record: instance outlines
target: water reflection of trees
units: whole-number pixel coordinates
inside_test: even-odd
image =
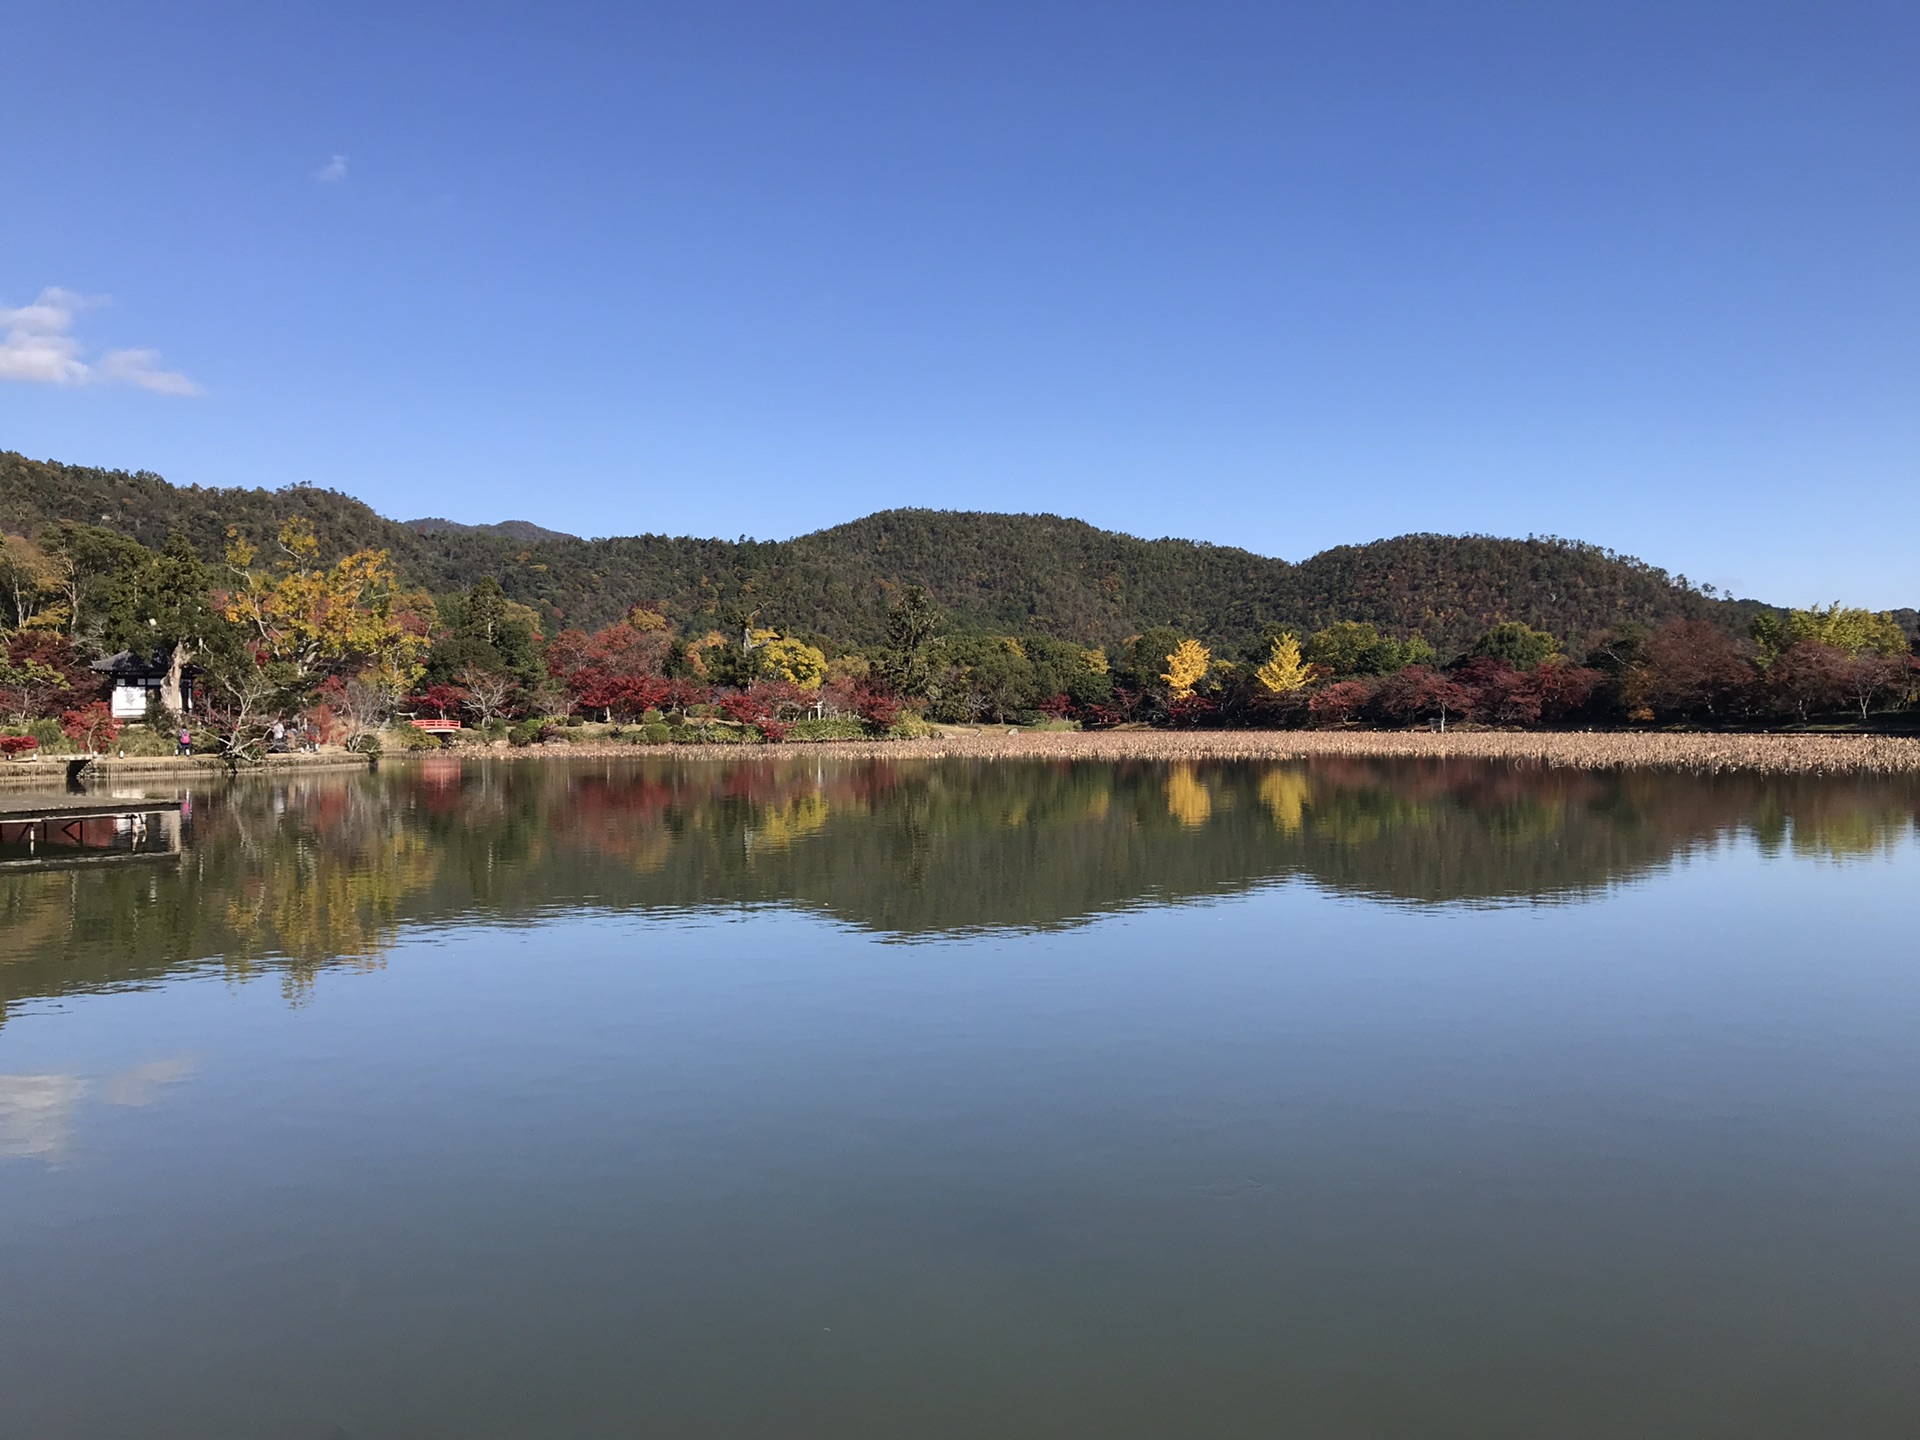
[[[1327,760],[1287,765],[930,762],[821,764],[799,755],[734,764],[462,765],[448,756],[371,775],[237,783],[196,800],[187,853],[176,867],[9,875],[0,881],[0,1000],[134,983],[187,966],[220,966],[239,976],[270,965],[296,998],[322,964],[375,964],[405,926],[477,918],[509,921],[582,908],[657,909],[777,902],[814,909],[851,924],[906,938],[989,926],[1044,930],[1133,906],[1227,893],[1294,876],[1339,892],[1410,904],[1568,901],[1646,873],[1686,850],[1742,833],[1766,852],[1840,861],[1881,853],[1920,824],[1920,788],[1910,781],[1678,776],[1659,772],[1583,772],[1494,763]]]

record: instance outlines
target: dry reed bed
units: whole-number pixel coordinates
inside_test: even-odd
[[[1170,732],[1166,731],[1044,732],[980,730],[912,740],[829,742],[777,747],[704,746],[640,747],[618,744],[550,746],[495,753],[518,757],[670,755],[688,759],[799,758],[1130,760],[1172,761],[1283,760],[1330,756],[1359,758],[1482,759],[1584,769],[1667,768],[1706,773],[1831,774],[1920,773],[1920,739],[1888,736],[1795,736],[1756,734],[1656,734],[1469,731],[1444,734],[1425,732],[1311,731]]]

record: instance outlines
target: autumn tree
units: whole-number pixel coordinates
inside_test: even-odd
[[[231,536],[226,560],[236,582],[221,613],[247,635],[249,647],[264,664],[286,665],[302,679],[371,669],[406,686],[419,676],[428,642],[404,628],[395,618],[395,577],[386,551],[364,550],[348,554],[330,566],[322,565],[312,526],[296,518],[280,527],[278,559],[264,565],[256,548],[236,534]]]
[[[1874,704],[1884,696],[1895,692],[1902,687],[1909,673],[1909,657],[1865,650],[1849,657],[1841,674],[1841,690],[1856,709],[1863,724],[1867,722]]]
[[[823,651],[796,639],[777,637],[768,641],[759,651],[759,673],[768,678],[782,680],[804,689],[813,690],[824,680],[827,672],[827,660]]]
[[[1753,684],[1754,671],[1736,640],[1718,627],[1706,621],[1679,620],[1664,625],[1648,639],[1646,649],[1646,694],[1652,708],[1675,715],[1721,717],[1729,713]]]
[[[1408,667],[1384,678],[1370,697],[1370,709],[1382,718],[1396,723],[1411,724],[1424,719],[1437,719],[1443,730],[1450,717],[1467,714],[1474,701],[1474,692],[1449,675],[1424,665]]]
[[[1563,722],[1585,709],[1601,691],[1607,677],[1597,670],[1556,660],[1539,666],[1527,673],[1529,683],[1539,697],[1541,717],[1550,722]]]
[[[1268,659],[1255,670],[1255,678],[1266,694],[1273,696],[1285,696],[1305,688],[1312,680],[1312,667],[1304,661],[1300,642],[1292,633],[1282,633],[1273,639]]]
[[[1193,695],[1197,686],[1206,676],[1211,664],[1210,650],[1195,639],[1186,638],[1165,656],[1167,668],[1159,677],[1167,686],[1171,698],[1176,701],[1186,700]]]
[[[663,669],[672,647],[671,637],[663,630],[642,630],[623,622],[609,626],[578,643],[570,635],[565,649],[574,666],[562,676],[571,694],[586,708],[601,711],[610,723],[617,714],[634,716],[661,702],[668,691]]]
[[[1325,725],[1345,725],[1357,720],[1372,698],[1375,686],[1369,681],[1356,680],[1337,681],[1323,687],[1314,694],[1308,704],[1309,714],[1315,723]]]
[[[1802,640],[1790,645],[1776,657],[1766,672],[1767,690],[1777,707],[1795,713],[1804,725],[1814,714],[1837,706],[1847,699],[1851,657],[1836,647],[1817,640]]]
[[[455,685],[443,683],[437,683],[428,686],[422,693],[414,697],[409,703],[418,707],[433,710],[435,718],[444,720],[457,718],[457,713],[465,707],[467,699],[466,692]]]
[[[92,754],[118,737],[122,727],[119,721],[114,718],[107,703],[98,699],[81,706],[65,711],[61,718],[62,731],[69,740],[81,746],[84,753]]]
[[[80,706],[100,695],[102,678],[90,670],[78,646],[58,632],[35,628],[14,633],[0,648],[0,705],[19,724]]]
[[[544,657],[548,675],[554,679],[563,681],[584,664],[590,640],[588,633],[576,628],[566,628],[556,634],[546,647]]]

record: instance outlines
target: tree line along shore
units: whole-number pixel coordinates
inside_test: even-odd
[[[1461,745],[1515,746],[1504,754],[1660,755],[1670,743],[1689,753],[1841,754],[1822,740],[1744,741],[1725,731],[1844,724],[1863,731],[1910,731],[1920,717],[1920,661],[1895,616],[1851,608],[1751,609],[1736,629],[1714,620],[1622,621],[1574,638],[1499,619],[1448,654],[1418,630],[1340,619],[1304,634],[1273,625],[1235,647],[1168,624],[1105,645],[961,629],[920,587],[906,586],[888,608],[880,638],[863,645],[784,630],[754,610],[698,634],[644,603],[594,630],[553,628],[489,577],[448,595],[407,587],[383,549],[327,556],[310,523],[293,518],[263,547],[233,533],[215,560],[177,534],[156,550],[104,527],[58,524],[32,538],[7,534],[0,583],[0,755],[167,752],[181,743],[241,764],[301,742],[365,751],[462,743],[727,746],[813,742],[926,742],[936,726],[987,724],[1024,729],[1035,754],[1063,745],[1076,753],[1299,753],[1369,731],[1368,753],[1465,753]],[[1468,741],[1461,726],[1561,738]],[[1111,741],[1048,739],[1064,731],[1105,732]],[[1711,735],[1685,743],[1665,733],[1678,727]],[[1446,731],[1445,741],[1390,732]],[[1860,752],[1904,756],[1899,743]]]

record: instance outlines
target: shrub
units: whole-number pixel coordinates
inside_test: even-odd
[[[785,739],[789,742],[856,740],[867,738],[870,732],[862,721],[849,717],[831,719],[804,719],[787,726]]]
[[[672,734],[670,727],[661,720],[656,719],[645,724],[640,728],[643,742],[649,744],[665,744],[671,742]],[[657,716],[659,712],[650,712]]]
[[[8,734],[0,737],[0,756],[9,760],[38,749],[40,742],[34,736],[26,735]]]
[[[787,737],[790,726],[768,718],[763,718],[757,722],[757,729],[764,740],[769,743],[782,743]]]
[[[132,756],[149,757],[173,755],[176,749],[177,725],[156,730],[148,727],[130,725],[124,729],[118,739],[116,748],[122,753]]]
[[[900,714],[896,720],[884,732],[888,738],[901,739],[923,738],[934,734],[934,728],[919,715],[908,712]]]
[[[547,723],[542,720],[525,720],[506,729],[506,738],[510,746],[522,748],[544,740],[548,733]]]
[[[388,727],[381,736],[385,744],[397,751],[410,751],[433,750],[443,748],[439,738],[405,723]]]
[[[583,726],[587,723],[585,717],[577,714],[571,714],[565,717],[564,722],[565,726],[569,728],[578,728]]]

